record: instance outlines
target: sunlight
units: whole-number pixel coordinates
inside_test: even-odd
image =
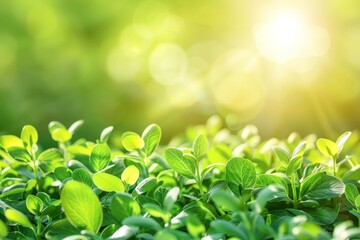
[[[272,18],[256,26],[254,30],[256,39],[257,45],[262,55],[267,58],[274,61],[279,62],[285,62],[292,59],[296,57],[301,49],[304,42],[305,28],[305,24],[303,20],[300,16],[295,13],[288,11],[277,14]]]

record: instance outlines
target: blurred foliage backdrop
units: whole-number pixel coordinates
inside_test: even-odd
[[[94,140],[104,127],[113,124],[118,131],[129,130],[140,131],[149,123],[156,122],[164,129],[165,137],[169,137],[184,129],[188,125],[203,122],[212,114],[220,114],[234,130],[248,123],[256,124],[264,137],[276,136],[283,137],[295,130],[303,135],[313,132],[323,136],[357,128],[360,117],[360,0],[277,1],[201,0],[195,1],[161,0],[66,0],[58,1],[40,0],[28,1],[12,0],[0,2],[0,132],[18,134],[24,124],[32,124],[38,128],[43,136],[50,138],[47,132],[47,124],[52,120],[58,120],[68,125],[78,119],[84,119],[86,124],[82,134]]]

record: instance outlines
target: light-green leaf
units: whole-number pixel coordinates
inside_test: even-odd
[[[73,135],[84,123],[84,120],[79,120],[75,122],[68,128],[68,132]]]
[[[13,209],[10,208],[5,210],[5,216],[8,220],[16,223],[24,227],[27,227],[33,229],[33,226],[27,217],[22,213],[14,209]]]
[[[348,131],[344,133],[337,139],[336,143],[339,149],[339,152],[341,152],[343,148],[344,145],[351,135],[351,133],[352,132]]]
[[[126,184],[131,185],[135,184],[139,177],[140,172],[139,171],[137,167],[133,165],[129,165],[131,166],[126,167],[122,173],[121,176],[122,182],[123,180]]]
[[[304,153],[306,149],[307,144],[306,141],[303,141],[299,143],[295,148],[292,154],[291,158],[293,159],[299,156],[303,156]]]
[[[38,139],[38,133],[36,129],[31,125],[25,125],[22,130],[21,134],[21,138],[26,144],[26,145],[31,147],[35,144],[37,143]]]
[[[60,128],[58,128],[54,130],[51,135],[54,141],[61,142],[65,142],[69,141],[72,137],[72,135],[68,130]]]
[[[355,206],[355,202],[358,195],[359,197],[359,192],[357,188],[354,184],[350,183],[348,184],[346,184],[345,191],[345,195],[348,201],[354,206]]]
[[[66,182],[61,192],[60,196],[61,200],[61,204],[64,210],[66,216],[70,223],[76,227],[89,230],[90,232],[97,233],[102,223],[103,219],[103,213],[101,204],[96,194],[92,191],[90,187],[83,183],[71,180]]]
[[[93,172],[97,172],[105,168],[109,164],[111,156],[111,151],[109,147],[105,144],[96,144],[93,149],[90,156],[90,167]]]
[[[144,142],[142,138],[136,133],[132,132],[126,132],[122,134],[121,141],[124,148],[128,151],[140,150],[141,149],[144,147]]]
[[[208,151],[209,145],[208,141],[205,135],[204,134],[200,134],[195,138],[192,149],[193,149],[194,155],[197,160],[198,161],[202,160],[202,158],[206,157]]]
[[[288,163],[289,165],[290,158],[291,158],[289,153],[284,149],[280,147],[273,147],[274,152],[275,152],[279,159],[282,166],[287,167]]]
[[[26,206],[29,211],[33,214],[37,216],[40,216],[43,208],[43,202],[39,197],[29,194],[26,199]]]
[[[180,192],[180,188],[178,187],[173,187],[173,188],[169,190],[167,194],[165,195],[163,204],[164,206],[165,211],[170,212],[178,198]]]
[[[7,150],[11,149],[12,148],[24,148],[23,142],[19,137],[12,135],[4,135],[0,137],[0,146]]]
[[[290,160],[289,164],[287,168],[286,173],[289,177],[290,176],[296,172],[297,170],[301,168],[302,160],[303,157],[302,156],[298,156]]]
[[[107,192],[124,192],[124,185],[120,178],[117,177],[113,175],[106,173],[100,172],[93,175],[93,181],[96,186],[100,189]]]
[[[106,143],[108,140],[113,130],[113,126],[110,126],[106,128],[101,132],[100,139],[100,143]]]
[[[316,143],[317,147],[322,154],[328,157],[330,157],[334,158],[339,151],[339,146],[338,148],[337,144],[332,141],[328,139],[322,138],[321,138],[316,141]]]
[[[345,187],[342,181],[333,176],[328,175],[323,171],[319,171],[321,172],[316,172],[306,177],[304,181],[301,185],[300,192],[300,196],[302,200],[311,199],[320,199],[333,198],[339,196],[344,193]]]
[[[110,205],[110,209],[111,213],[117,221],[121,222],[122,221],[127,217],[140,215],[140,207],[138,203],[129,194],[125,193],[117,193],[113,198]]]
[[[196,164],[192,159],[185,157],[182,151],[175,148],[167,148],[165,151],[165,156],[168,163],[173,170],[187,178],[192,179],[194,179],[195,175]]]
[[[226,168],[226,178],[228,182],[232,182],[242,187],[242,189],[251,188],[253,187],[256,181],[256,173],[255,168],[251,161],[245,158],[236,157],[232,157],[227,163]]]
[[[255,187],[258,188],[267,187],[265,186],[273,185],[275,185],[273,184],[282,186],[285,190],[287,193],[288,191],[288,185],[284,178],[280,176],[269,174],[262,174],[257,176]]]
[[[162,134],[161,129],[158,125],[154,124],[150,124],[144,131],[142,135],[142,138],[144,142],[144,151],[146,155],[146,156],[150,156],[155,150],[159,144],[161,137]]]
[[[0,239],[1,239],[5,238],[8,234],[8,230],[6,225],[5,224],[1,219],[0,222]]]

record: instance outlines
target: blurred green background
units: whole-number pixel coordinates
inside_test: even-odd
[[[68,0],[56,1],[42,0],[28,1],[13,0],[0,2],[0,133],[20,134],[23,125],[32,124],[39,129],[43,141],[50,140],[46,125],[53,120],[58,120],[68,126],[77,119],[85,119],[85,124],[80,133],[93,141],[104,127],[112,125],[119,131],[129,130],[141,132],[149,123],[155,122],[162,126],[166,139],[183,130],[186,126],[205,122],[210,115],[220,114],[234,131],[249,123],[255,124],[265,138],[273,136],[284,137],[294,130],[305,136],[312,132],[329,137],[340,132],[357,128],[360,117],[360,0],[278,1],[201,0],[197,1],[163,0],[110,0],[106,1],[82,0]]]

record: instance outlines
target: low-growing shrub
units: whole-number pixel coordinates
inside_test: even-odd
[[[360,238],[360,197],[359,193],[360,179],[359,148],[358,136],[347,132],[334,141],[322,138],[318,139],[312,135],[302,139],[294,132],[285,140],[271,139],[267,141],[261,141],[255,126],[247,126],[236,134],[224,127],[218,117],[212,117],[206,124],[190,128],[182,135],[175,138],[166,146],[159,146],[162,133],[157,124],[150,124],[141,135],[134,132],[124,132],[119,141],[111,141],[112,127],[105,128],[96,141],[92,142],[82,138],[75,140],[74,134],[84,121],[77,121],[68,128],[58,122],[50,122],[49,129],[52,139],[59,144],[56,148],[43,149],[39,143],[37,130],[29,124],[24,127],[19,137],[14,135],[4,135],[0,137],[0,239],[157,239],[161,240],[184,239],[247,239],[251,240],[266,239],[343,239]]]

